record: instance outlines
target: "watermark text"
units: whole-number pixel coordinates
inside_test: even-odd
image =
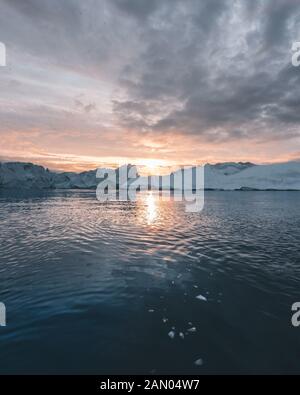
[[[110,169],[98,169],[96,176],[100,181],[97,187],[96,193],[97,199],[101,202],[105,202],[109,200],[130,201],[136,201],[137,192],[142,191],[163,191],[165,199],[167,194],[172,195],[175,201],[185,201],[185,212],[201,212],[204,206],[204,166],[188,167],[184,167],[173,173],[168,176],[157,176],[139,177],[136,166],[124,165],[116,170]]]

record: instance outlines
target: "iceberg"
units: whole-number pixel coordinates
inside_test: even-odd
[[[0,188],[11,189],[48,189],[55,188],[53,178],[53,174],[47,169],[41,166],[35,165],[31,163],[21,163],[17,162],[1,163],[0,161]]]
[[[232,162],[215,164],[216,165],[208,164],[204,166],[204,189],[209,190],[238,190],[242,191],[263,190],[300,190],[300,162],[296,162],[264,165],[257,165],[247,162],[242,162],[236,163]],[[0,162],[0,189],[96,189],[101,180],[97,176],[97,170],[86,171],[81,173],[69,172],[57,173],[44,168],[44,167],[30,163],[14,162]],[[171,180],[180,170],[167,176],[160,177],[163,181],[164,189],[171,189],[172,184]],[[149,177],[139,177],[137,181],[141,188],[139,189],[148,189],[149,185]],[[161,183],[159,176],[154,176],[151,180],[151,188],[155,190],[160,189]],[[110,169],[102,169],[104,173]],[[193,189],[197,186],[193,185]]]
[[[242,167],[237,171],[232,172],[232,166],[227,166],[231,172],[227,173],[226,168],[221,168],[216,165],[209,165],[205,166],[205,189],[241,190],[300,190],[300,162],[290,162],[285,163],[266,165],[250,165],[246,167]]]

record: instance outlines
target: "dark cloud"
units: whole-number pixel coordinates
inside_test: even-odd
[[[299,2],[292,0],[274,0],[272,1],[266,1],[265,8],[263,14],[265,16],[264,23],[265,28],[263,30],[264,34],[265,46],[279,46],[280,44],[285,42],[289,35],[289,23],[293,22],[298,15],[299,18]]]
[[[120,80],[127,92],[128,100],[117,106],[117,113],[127,126],[140,128],[142,118],[148,128],[159,132],[173,130],[217,140],[247,138],[271,138],[280,135],[287,139],[299,135],[298,95],[300,71],[291,66],[291,43],[297,39],[297,20],[300,10],[300,3],[287,0],[243,2],[208,0],[198,1],[176,2],[176,6],[171,6],[168,2],[164,2],[163,13],[156,12],[151,21],[141,22],[140,28],[144,39],[142,53],[129,68],[125,68]],[[170,100],[170,111],[155,122],[147,121],[154,100],[153,117],[157,111],[157,99],[164,107]],[[142,108],[131,106],[134,102],[143,103]],[[143,111],[147,107],[147,118]],[[168,16],[166,20],[166,6]]]
[[[134,0],[111,0],[113,4],[119,8],[121,10],[130,15],[143,20],[150,16],[158,7],[161,2],[161,0],[150,0],[146,1]]]

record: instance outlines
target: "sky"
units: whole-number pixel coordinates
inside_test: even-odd
[[[7,67],[0,67],[0,160],[29,161],[58,170],[80,170],[130,163],[153,170],[189,165],[230,161],[251,161],[257,163],[269,163],[300,159],[300,69],[291,64],[293,42],[300,41],[300,2],[296,0],[14,0],[0,0],[0,41],[6,45]]]

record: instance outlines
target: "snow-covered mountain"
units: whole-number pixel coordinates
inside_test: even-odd
[[[249,190],[253,189],[262,190],[300,190],[300,162],[291,162],[279,164],[265,165],[255,165],[251,163],[233,163],[229,162],[215,165],[205,165],[204,174],[205,181],[204,185],[205,189],[230,190]],[[0,189],[95,189],[99,183],[100,180],[96,178],[97,171],[93,170],[80,173],[69,172],[61,173],[52,172],[40,166],[29,163],[10,162],[12,163],[0,163]],[[171,176],[163,176],[160,181],[159,177],[152,178],[151,183],[153,187],[158,189],[162,182],[165,189],[172,185]],[[145,189],[148,185],[148,177],[140,177],[139,182]],[[178,170],[173,176],[182,171]],[[110,169],[102,169],[107,172]]]

